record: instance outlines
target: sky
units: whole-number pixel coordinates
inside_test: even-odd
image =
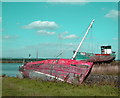
[[[85,33],[92,20],[95,19],[95,21],[91,29],[82,45],[82,46],[79,51],[83,52],[87,52],[100,53],[100,46],[105,45],[110,45],[112,46],[112,50],[116,52],[116,53],[118,57],[118,14],[119,16],[118,9],[118,3],[116,2],[2,2],[2,14],[0,17],[0,26],[2,23],[2,31],[1,29],[2,37],[0,43],[2,43],[2,57],[23,58],[27,58],[30,53],[32,58],[36,58],[36,53],[38,53],[38,57],[41,58],[50,58],[57,57],[61,52],[62,54],[58,57],[65,58],[71,58],[73,54],[73,50],[76,50],[77,47]]]

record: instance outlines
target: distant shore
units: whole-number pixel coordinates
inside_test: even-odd
[[[39,61],[44,60],[46,59],[40,58],[39,59],[33,58],[28,59],[30,58],[2,58],[1,60],[0,58],[0,63],[22,63],[26,61],[28,62],[31,61]]]
[[[21,61],[0,61],[0,63],[24,63]]]

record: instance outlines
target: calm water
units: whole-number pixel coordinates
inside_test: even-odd
[[[18,70],[19,70],[19,66],[23,65],[21,64],[23,63],[0,63],[0,71],[3,71],[1,72],[0,73],[0,75],[5,74],[8,76],[20,76],[21,75]]]

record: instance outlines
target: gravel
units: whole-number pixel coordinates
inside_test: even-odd
[[[109,84],[114,85],[118,87],[120,87],[120,76],[116,75],[109,75],[95,74],[90,74],[86,79],[84,82],[87,84],[91,84],[89,85],[94,84]]]

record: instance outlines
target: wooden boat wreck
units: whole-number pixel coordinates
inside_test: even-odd
[[[23,76],[23,77],[34,78],[40,78],[44,80],[48,80],[52,81],[56,80],[60,81],[64,81],[70,83],[82,83],[83,81],[86,77],[93,65],[93,63],[91,62],[87,62],[79,60],[63,59],[54,59],[50,60],[46,60],[33,62],[30,62],[20,67],[19,70]]]

